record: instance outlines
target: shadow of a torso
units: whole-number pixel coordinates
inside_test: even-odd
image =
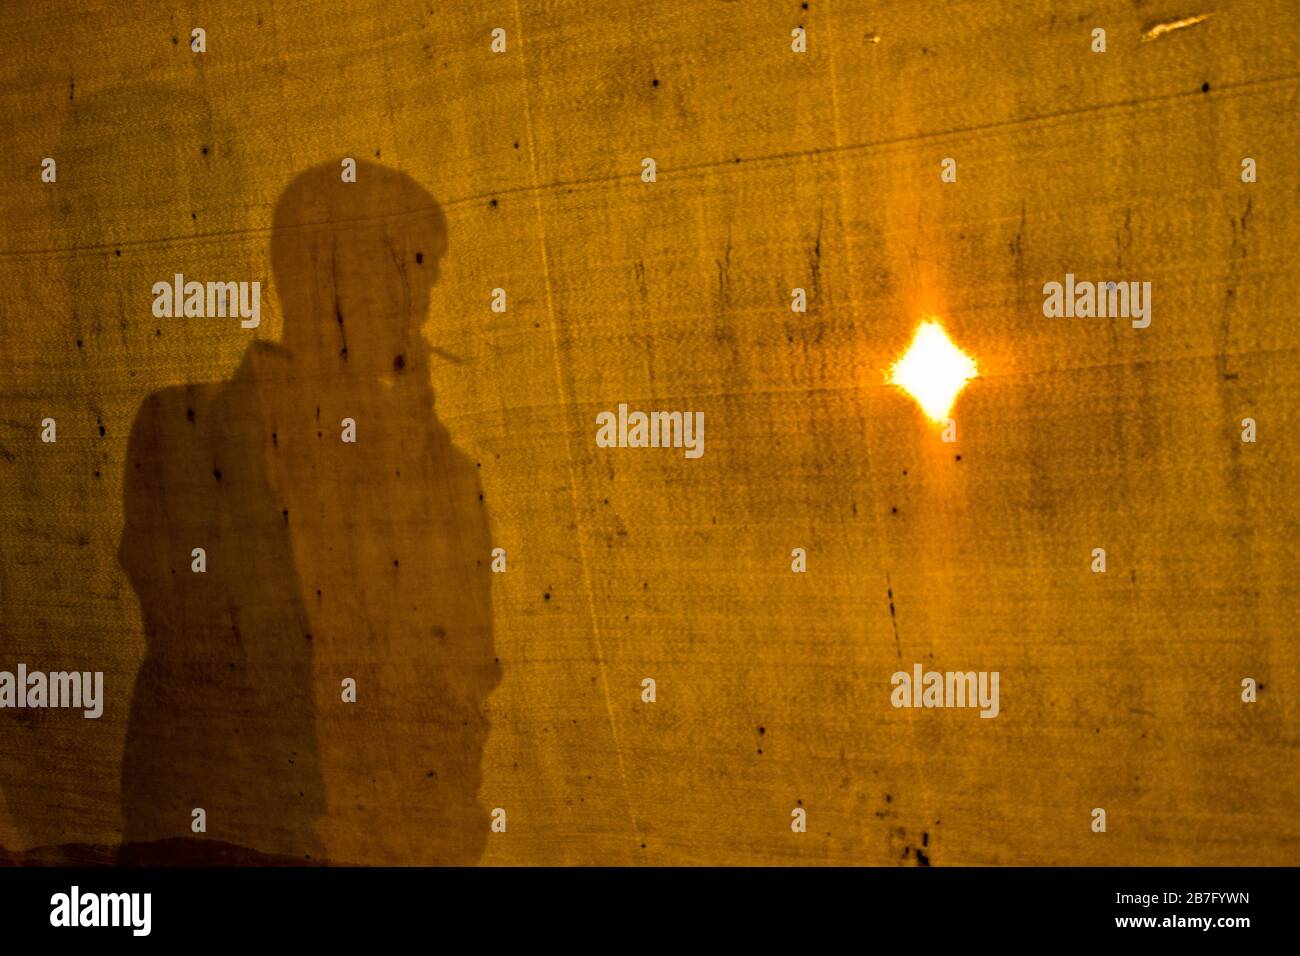
[[[146,400],[133,429],[127,463],[126,524],[119,557],[141,601],[148,648],[132,700],[123,775],[124,854],[131,862],[216,862],[262,856],[286,860],[397,864],[477,862],[489,828],[477,801],[488,695],[499,679],[492,648],[487,518],[475,466],[456,449],[433,413],[431,391],[416,387],[388,391],[339,381],[313,395],[283,349],[255,344],[229,383],[168,389]],[[359,423],[357,443],[342,442],[338,423],[345,414]],[[192,809],[205,810],[206,833],[191,832]],[[204,548],[206,569],[194,571],[194,548]],[[355,702],[345,698],[344,679],[355,681]]]
[[[123,838],[136,862],[204,862],[225,843],[309,861],[323,856],[312,823],[325,809],[314,722],[312,648],[285,522],[276,509],[263,461],[261,412],[247,361],[229,384],[168,389],[149,396],[139,412],[129,443],[125,488],[125,525],[119,557],[140,601],[147,645],[132,701],[123,766]],[[205,811],[206,835],[193,833],[195,808]]]

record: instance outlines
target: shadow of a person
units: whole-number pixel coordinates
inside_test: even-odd
[[[489,820],[477,802],[488,696],[500,678],[493,651],[489,586],[490,537],[478,474],[434,414],[428,346],[420,333],[446,244],[445,220],[433,199],[407,175],[360,162],[355,182],[342,183],[338,164],[326,164],[297,175],[276,203],[271,261],[284,320],[281,343],[254,342],[230,382],[156,392],[142,406],[130,441],[121,561],[140,597],[149,647],[133,699],[123,783],[125,837],[134,859],[193,860],[329,861],[383,864],[475,863],[484,848]],[[193,807],[206,809],[207,833],[196,839],[186,830]],[[191,572],[191,551],[206,548],[207,572]]]

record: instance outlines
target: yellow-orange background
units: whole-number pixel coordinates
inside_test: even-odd
[[[480,802],[509,810],[509,832],[491,837],[483,863],[912,863],[922,839],[934,864],[1300,863],[1296,618],[1297,240],[1297,7],[1292,2],[1218,3],[1206,21],[1141,42],[1150,25],[1211,10],[1171,3],[653,2],[195,2],[174,13],[143,3],[9,3],[0,15],[0,601],[0,665],[105,670],[109,701],[102,721],[68,720],[58,748],[28,746],[19,730],[1,740],[0,847],[118,842],[118,780],[131,682],[144,651],[138,604],[118,565],[125,441],[142,398],[165,385],[228,379],[253,334],[223,321],[153,319],[149,286],[176,273],[264,280],[262,338],[279,336],[269,261],[271,207],[297,171],[351,154],[405,171],[435,195],[448,219],[450,249],[433,296],[428,337],[463,361],[434,369],[439,416],[480,471],[495,543],[509,551],[510,570],[491,581],[502,682],[492,697]],[[949,446],[882,374],[930,309],[985,373],[958,400],[959,443]],[[941,670],[999,670],[1002,715],[892,709],[888,676],[919,661]],[[595,448],[595,414],[618,405],[705,412],[705,455]],[[1042,283],[1065,276],[1153,282],[1152,324],[1042,317]],[[60,420],[57,452],[37,438],[45,415]],[[11,822],[16,807],[43,827],[26,841]],[[1264,684],[1256,705],[1238,699],[1244,676]],[[790,574],[791,548],[808,549],[808,574]],[[39,182],[42,157],[59,160],[58,184]],[[490,289],[507,288],[509,313],[489,312]],[[1238,440],[1243,416],[1259,420],[1258,444]],[[1089,573],[1092,548],[1107,548],[1108,573]],[[793,287],[808,289],[808,314],[789,311]],[[1108,833],[1090,832],[1091,808],[1107,808]],[[790,30],[808,29],[808,53],[791,53]],[[809,810],[806,835],[788,827],[796,804]],[[941,158],[957,159],[958,182],[940,183]],[[188,50],[194,26],[207,30],[208,53]],[[640,702],[643,677],[658,681],[658,703]],[[1259,182],[1240,182],[1245,156],[1258,160]],[[507,30],[508,52],[490,52],[492,28]],[[639,180],[645,156],[658,162],[658,183]],[[1096,26],[1108,30],[1107,53],[1089,51]]]

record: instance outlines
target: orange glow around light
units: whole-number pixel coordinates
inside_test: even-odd
[[[979,374],[974,361],[952,343],[938,321],[923,321],[905,354],[891,368],[890,382],[908,392],[918,403],[929,418],[937,422],[945,421],[956,398],[967,382]]]

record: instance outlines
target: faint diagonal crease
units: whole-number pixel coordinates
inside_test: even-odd
[[[639,837],[640,833],[633,809],[619,734],[611,703],[602,641],[581,525],[572,442],[566,429],[562,429],[565,442],[570,494],[584,585],[604,703],[608,718],[626,804],[634,833]],[[567,394],[560,362],[560,344],[556,322],[546,229],[541,201],[542,189],[538,165],[536,143],[531,115],[531,93],[529,83],[527,58],[524,52],[522,18],[519,0],[515,0],[517,41],[520,45],[520,60],[523,76],[525,117],[534,184],[533,193],[542,255],[549,325],[551,335],[556,382],[563,410],[572,409],[574,402]]]
[[[1076,108],[1037,115],[847,145],[806,149],[751,157],[748,164],[768,164],[880,149],[933,139],[938,139],[1069,118],[1116,108],[1152,107],[1160,102],[1201,97],[1198,90],[1194,93],[1184,91]],[[200,234],[33,249],[0,251],[0,261],[49,255],[208,240],[226,240],[234,237],[271,234],[271,226],[256,226]],[[599,187],[626,181],[639,182],[639,173],[634,173],[541,183],[538,179],[534,149],[534,181],[532,186],[500,189],[487,193],[459,197],[439,204],[444,211],[484,199],[530,192],[553,191],[569,187]],[[1300,78],[1300,73],[1224,85],[1219,94],[1283,84]],[[733,160],[709,160],[673,168],[677,175],[701,173],[731,164]],[[397,216],[387,215],[322,223],[308,223],[285,227],[293,229],[367,222]],[[426,213],[428,209],[414,209],[398,215],[415,216]],[[525,103],[526,116],[530,109]]]

